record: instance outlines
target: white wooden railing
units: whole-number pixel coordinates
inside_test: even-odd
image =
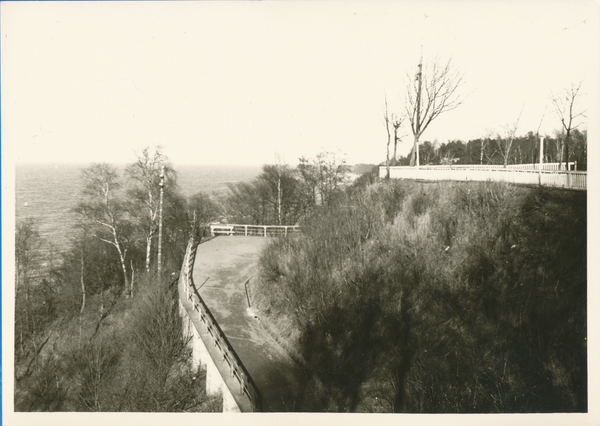
[[[531,169],[540,170],[538,169],[547,170],[560,170],[567,171],[565,170],[577,171],[577,161],[573,162],[569,162],[567,168],[567,163],[547,163],[511,164],[507,165],[507,169]],[[428,165],[420,166],[421,169],[426,168],[439,168],[462,169],[506,169],[501,165],[482,165],[478,164],[468,165],[460,165],[454,164],[452,165]],[[408,167],[407,165],[402,167]]]
[[[587,172],[583,172],[564,170],[553,170],[528,168],[529,165],[515,165],[505,168],[501,166],[459,165],[446,165],[442,166],[423,166],[417,167],[399,166],[390,167],[390,178],[403,179],[428,180],[481,181],[498,181],[519,184],[529,184],[583,190],[587,190]],[[380,177],[384,178],[386,174],[386,166],[380,166]],[[554,163],[547,166],[554,167]]]
[[[295,233],[299,233],[300,229],[298,225],[292,226],[260,225],[228,224],[210,224],[211,236],[222,235],[232,235],[255,236],[267,237],[268,236],[286,236]]]

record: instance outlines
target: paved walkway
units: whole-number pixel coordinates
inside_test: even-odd
[[[257,275],[257,263],[261,249],[268,239],[260,237],[221,236],[198,245],[192,278],[202,297],[257,386],[262,396],[263,412],[322,412],[322,406],[307,384],[296,364],[248,311],[248,301],[244,284]]]

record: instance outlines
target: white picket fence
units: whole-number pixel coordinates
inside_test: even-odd
[[[548,169],[542,168],[534,169],[532,165],[512,165],[506,168],[499,166],[461,165],[446,166],[423,166],[417,167],[400,166],[390,167],[390,178],[399,179],[431,180],[438,181],[443,180],[466,181],[498,181],[519,184],[539,185],[582,190],[587,190],[587,172]],[[386,174],[386,166],[380,166],[380,177],[384,178]],[[559,163],[547,164],[549,169]]]

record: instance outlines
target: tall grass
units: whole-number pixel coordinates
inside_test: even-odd
[[[349,411],[442,412],[520,412],[583,411],[587,410],[586,333],[586,194],[554,190],[521,188],[502,183],[420,183],[402,181],[379,183],[351,193],[337,205],[318,212],[304,223],[302,236],[274,241],[261,256],[261,278],[254,298],[291,353],[302,362],[320,388],[330,410]]]

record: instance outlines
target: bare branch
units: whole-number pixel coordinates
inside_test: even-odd
[[[432,65],[423,70],[422,61],[420,62],[416,76],[407,85],[407,92],[405,100],[406,115],[410,123],[414,138],[413,158],[417,154],[417,166],[418,164],[418,142],[421,135],[438,116],[445,112],[453,110],[462,104],[463,100],[457,93],[458,87],[462,85],[464,75],[453,72],[450,59],[445,65],[440,66],[439,61],[434,61]]]
[[[386,163],[386,178],[390,178],[390,158],[389,160],[390,154],[390,144],[391,140],[390,127],[390,120],[388,112],[387,96],[386,94],[384,99],[385,103],[385,108],[384,119],[386,126],[387,136],[387,140]],[[393,113],[392,115],[392,121],[393,119]]]
[[[563,129],[565,133],[565,137],[563,142],[559,148],[560,152],[559,162],[562,162],[562,157],[563,149],[566,155],[565,159],[568,164],[569,158],[569,144],[571,131],[581,125],[582,122],[574,124],[574,122],[577,118],[582,117],[587,118],[585,114],[586,110],[575,112],[574,109],[575,101],[580,91],[583,81],[580,81],[578,84],[572,83],[569,88],[564,89],[560,95],[551,94],[551,99],[555,112],[561,123]]]
[[[514,141],[520,120],[524,107],[524,102],[519,114],[516,120],[513,124],[507,124],[503,126],[504,130],[504,137],[498,136],[498,146],[502,155],[504,159],[504,167],[507,167],[511,149]]]

